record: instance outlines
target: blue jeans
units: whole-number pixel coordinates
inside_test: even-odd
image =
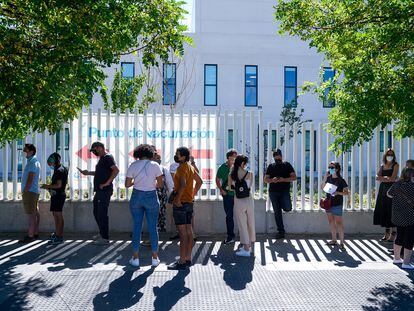
[[[273,207],[275,218],[276,223],[278,232],[282,233],[286,233],[285,232],[283,221],[282,211],[283,209],[286,213],[287,212],[292,210],[292,205],[291,201],[290,194],[287,190],[282,192],[269,192],[269,196]]]
[[[234,231],[234,220],[233,216],[234,200],[234,196],[229,195],[225,195],[224,197],[223,195],[223,201],[224,209],[226,214],[226,218],[227,238],[232,240],[235,236]]]
[[[158,252],[158,236],[157,225],[160,205],[156,191],[142,191],[134,189],[131,197],[129,205],[131,214],[133,218],[133,228],[132,247],[134,252],[138,252],[140,244],[141,238],[142,222],[143,224],[144,212],[146,217],[148,229],[150,237],[151,245],[152,252]]]

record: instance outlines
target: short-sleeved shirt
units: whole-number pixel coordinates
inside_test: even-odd
[[[130,165],[127,171],[126,177],[134,179],[134,189],[145,191],[156,191],[156,178],[163,175],[162,169],[158,163],[154,161],[148,160],[137,160]]]
[[[105,156],[100,157],[100,158],[95,168],[94,183],[94,191],[100,190],[99,185],[104,183],[107,182],[110,177],[112,173],[112,171],[111,167],[115,165],[115,161],[112,155],[108,154],[103,155]],[[103,188],[102,190],[107,191],[113,191],[113,183],[111,183],[111,184]]]
[[[290,174],[295,172],[292,166],[289,162],[284,162],[280,163],[273,163],[269,165],[266,171],[266,175],[267,175],[271,178],[277,177],[282,178],[288,178],[292,175]],[[289,182],[280,182],[278,183],[270,183],[269,190],[269,192],[289,192],[291,183]]]
[[[34,173],[34,176],[33,181],[28,191],[31,192],[39,194],[39,183],[40,167],[40,163],[37,159],[35,155],[33,155],[33,156],[27,159],[27,163],[24,169],[22,177],[21,190],[23,192],[26,186],[29,174],[30,173]]]
[[[225,162],[219,167],[216,177],[221,180],[220,181],[223,189],[227,189],[226,188],[228,184],[228,180],[230,172],[230,168],[227,163],[228,162]],[[230,190],[226,190],[228,195],[233,196],[234,196],[234,191]]]
[[[341,177],[333,178],[332,176],[328,176],[327,181],[327,183],[333,184],[333,185],[337,186],[336,192],[343,192],[344,188],[347,188],[348,186],[345,180]],[[332,206],[342,206],[343,204],[343,197],[342,195],[338,195],[332,196],[329,194],[327,194],[327,198],[331,198]]]
[[[55,168],[52,177],[51,184],[54,185],[58,183],[56,182],[60,179],[62,184],[60,188],[56,189],[51,189],[51,195],[58,195],[65,194],[65,191],[68,179],[68,172],[66,168],[62,165],[58,166],[60,167]]]
[[[178,167],[176,172],[174,176],[174,190],[177,192],[180,186],[180,178],[182,177],[186,180],[186,184],[183,194],[182,192],[181,201],[183,203],[189,203],[193,202],[194,198],[194,181],[195,169],[187,162],[182,164]]]
[[[392,202],[392,223],[398,226],[404,227],[414,225],[414,182],[409,182],[398,181],[393,183],[391,187],[388,192],[389,195],[393,197]],[[412,202],[411,205],[407,202],[410,200]]]
[[[170,175],[171,174],[175,174],[176,171],[179,166],[179,165],[180,164],[175,162],[171,164],[169,168]]]

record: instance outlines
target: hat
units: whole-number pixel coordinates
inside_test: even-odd
[[[104,144],[98,141],[96,142],[94,142],[91,146],[90,150],[92,150],[97,147],[101,147],[104,148]]]
[[[274,150],[273,155],[274,156],[282,156],[282,151],[278,148],[279,149]]]

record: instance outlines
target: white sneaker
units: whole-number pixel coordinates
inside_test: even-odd
[[[401,259],[394,259],[393,262],[393,264],[402,264],[403,262],[403,260]]]
[[[414,265],[412,264],[407,264],[409,265],[404,264],[403,263],[401,267],[404,269],[410,270],[414,270]]]
[[[250,257],[251,255],[250,251],[245,250],[244,248],[240,248],[235,254],[238,256],[245,257]]]
[[[152,258],[152,262],[151,266],[153,267],[157,267],[160,263],[160,261],[157,257],[156,259]]]
[[[129,262],[129,264],[135,267],[139,267],[140,266],[139,259],[137,258],[131,258]]]

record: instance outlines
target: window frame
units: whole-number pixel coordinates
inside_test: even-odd
[[[258,107],[258,65],[245,65],[244,68],[244,107]],[[249,67],[254,67],[256,70],[256,82],[254,86],[250,85],[247,85],[246,81],[247,69]],[[256,91],[255,105],[247,105],[247,90],[248,86],[249,88],[253,87],[257,90]]]
[[[133,79],[135,76],[135,62],[121,62],[121,77],[125,79]],[[123,66],[125,65],[132,65],[133,72],[133,76],[131,77],[125,77],[123,73]]]
[[[284,66],[284,101],[283,105],[286,109],[287,108],[289,107],[296,108],[298,103],[297,102],[298,95],[297,88],[298,82],[297,84],[298,74],[297,66]],[[286,83],[286,69],[289,69],[287,68],[291,68],[295,69],[295,86],[287,86]],[[286,105],[286,89],[292,89],[294,88],[295,90],[295,104],[293,105]]]
[[[336,104],[334,99],[333,101],[332,99],[332,105],[327,105],[329,102],[326,97],[326,95],[324,95],[323,104],[323,108],[328,108],[326,109],[333,108],[334,108]],[[325,74],[325,70],[332,70],[333,72],[333,76],[335,76],[336,72],[332,67],[328,66],[329,67],[323,67],[323,74]],[[323,77],[323,82],[325,82],[328,80],[324,80],[324,75]]]
[[[213,107],[218,106],[218,65],[216,64],[204,64],[204,106],[209,107]],[[212,87],[213,85],[215,88],[215,103],[214,105],[208,104],[206,104],[206,90],[208,86]],[[206,68],[208,67],[215,67],[216,71],[215,78],[215,84],[207,84],[206,81],[206,74],[207,72]]]
[[[162,91],[162,104],[165,106],[176,105],[177,99],[176,97],[177,81],[176,63],[163,63],[163,72]],[[169,85],[173,85],[174,87],[174,102],[168,103],[170,102],[165,103],[165,91],[164,93],[165,87],[171,86]],[[174,84],[169,84],[168,81],[165,84],[166,80],[165,76],[167,69],[166,71],[168,65],[172,65],[174,69]]]

